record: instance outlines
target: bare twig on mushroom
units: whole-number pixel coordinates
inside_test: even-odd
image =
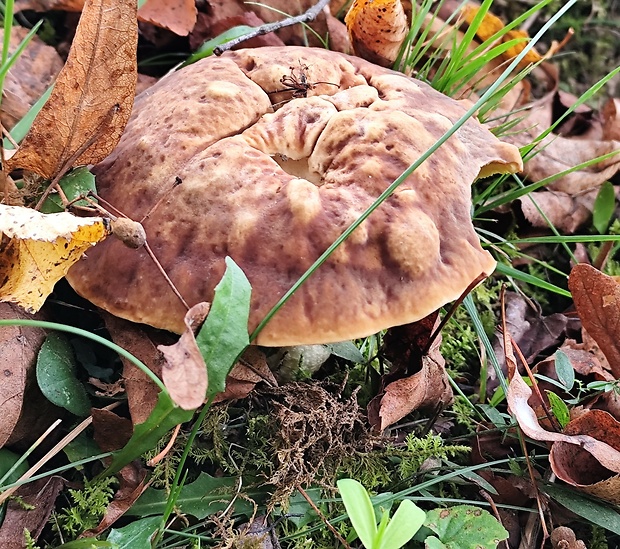
[[[312,7],[302,14],[289,17],[280,21],[263,25],[258,27],[253,31],[232,40],[214,49],[214,54],[218,56],[247,40],[273,32],[289,26],[314,20],[329,2],[329,0],[320,0],[317,4]]]

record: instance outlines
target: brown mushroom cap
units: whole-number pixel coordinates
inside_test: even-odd
[[[212,300],[214,288],[224,273],[226,255],[232,257],[245,273],[253,287],[249,330],[253,330],[278,300],[375,198],[464,114],[467,108],[423,83],[356,58],[320,49],[289,47],[239,51],[203,60],[164,79],[137,98],[132,117],[116,150],[94,169],[100,195],[138,221],[163,196],[167,197],[144,222],[149,244],[188,304]],[[475,120],[470,120],[400,186],[305,283],[258,335],[256,344],[285,345],[332,342],[366,336],[387,327],[413,322],[458,297],[479,274],[491,274],[496,262],[481,248],[470,219],[470,185],[479,175],[520,170],[521,160],[517,148],[498,140]],[[109,238],[71,269],[67,279],[80,294],[115,315],[181,333],[184,309],[144,250],[132,250]],[[306,97],[292,98],[292,91],[271,93],[285,88],[280,79],[291,74],[311,84]],[[177,176],[183,183],[171,190]]]

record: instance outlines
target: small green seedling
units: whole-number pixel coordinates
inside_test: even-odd
[[[368,493],[360,483],[352,479],[341,479],[337,483],[346,511],[357,534],[366,549],[398,549],[406,544],[411,539],[424,523],[426,514],[410,500],[403,500],[392,517],[389,516],[389,510],[384,510],[378,526],[374,508]]]

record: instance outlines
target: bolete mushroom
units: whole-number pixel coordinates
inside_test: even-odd
[[[466,112],[465,107],[421,82],[354,57],[319,49],[296,47],[268,47],[228,53],[219,58],[207,58],[165,78],[138,97],[126,131],[114,152],[94,169],[100,196],[139,221],[162,197],[166,198],[144,222],[149,244],[188,304],[211,300],[229,255],[242,268],[253,287],[249,327],[252,331],[273,306],[332,242],[409,166]],[[482,249],[470,220],[471,184],[476,178],[498,172],[513,172],[522,168],[518,149],[499,140],[472,118],[398,188],[300,288],[258,335],[257,344],[275,346],[333,342],[361,337],[391,326],[414,322],[457,297],[481,274],[490,274],[496,265],[491,255]],[[68,272],[69,283],[84,297],[119,317],[181,333],[185,309],[144,251],[132,250],[111,238],[94,248]],[[171,190],[176,177],[183,183]]]

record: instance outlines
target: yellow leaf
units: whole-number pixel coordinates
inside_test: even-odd
[[[0,205],[0,301],[16,302],[30,312],[35,312],[40,309],[46,298],[52,291],[56,282],[63,277],[71,266],[80,259],[86,250],[109,235],[109,228],[102,218],[78,218],[69,213],[44,214],[28,208]]]
[[[376,64],[387,67],[393,64],[406,37],[409,29],[406,15],[401,0],[355,0],[345,17],[345,21],[354,51],[359,56]]]
[[[483,42],[487,40],[504,28],[503,22],[496,16],[488,11],[476,31],[476,36]],[[529,40],[529,36],[527,32],[520,30],[510,30],[503,35],[500,40],[506,42],[516,39],[521,38],[521,42],[507,50],[502,56],[506,60],[510,61],[519,55],[527,45]],[[463,17],[468,26],[472,23],[479,10],[478,6],[471,4],[466,4],[462,10]],[[538,62],[543,59],[533,47],[526,55],[519,65],[519,69],[523,68],[529,64]]]

